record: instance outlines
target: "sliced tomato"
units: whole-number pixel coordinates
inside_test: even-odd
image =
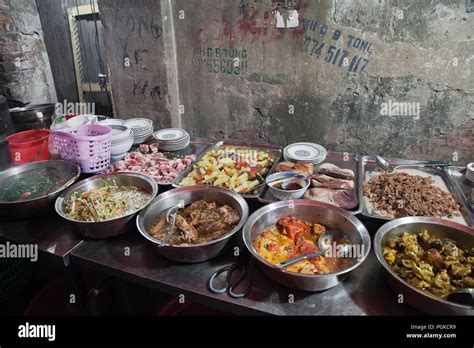
[[[301,230],[295,234],[293,239],[295,243],[299,243],[297,242],[301,241],[299,240],[304,238],[305,232],[303,229],[299,229]]]
[[[285,228],[284,229],[288,237],[294,240],[295,240],[296,233],[297,234],[302,231],[300,227],[296,225],[288,225],[290,226],[285,226]]]
[[[306,253],[317,252],[318,250],[317,246],[313,243],[305,242],[303,242],[300,247],[300,252],[302,253]]]

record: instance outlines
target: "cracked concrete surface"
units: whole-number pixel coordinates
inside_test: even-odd
[[[173,4],[174,38],[178,92],[170,97],[187,111],[179,115],[181,124],[193,135],[220,138],[242,138],[251,141],[264,141],[283,145],[299,141],[314,141],[332,150],[408,158],[453,160],[453,153],[460,159],[455,164],[462,164],[474,159],[473,111],[474,86],[471,72],[474,60],[474,14],[465,12],[465,0],[429,0],[366,1],[302,0],[298,2],[301,22],[297,29],[276,29],[270,13],[274,5],[271,0],[244,0],[242,8],[240,0],[202,1],[174,0]],[[381,106],[390,101],[420,104],[419,119],[408,116],[381,116]],[[134,107],[134,114],[150,109],[150,105],[142,105],[126,95],[122,95],[127,109]],[[350,59],[367,58],[369,62],[363,70],[351,71]],[[236,61],[226,56],[232,50],[247,53]],[[317,46],[324,42],[320,57],[316,48],[308,49],[308,42]],[[344,50],[348,50],[348,61],[336,60]],[[118,67],[112,74],[124,75],[116,81],[122,81],[126,75]],[[341,33],[339,41],[331,38],[337,29]],[[358,49],[371,43],[371,53]],[[330,45],[334,46],[332,57],[328,53]],[[178,17],[181,10],[185,17]]]

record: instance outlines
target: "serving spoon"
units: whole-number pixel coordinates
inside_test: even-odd
[[[474,288],[460,288],[448,294],[447,298],[449,301],[458,303],[463,304],[474,307]]]
[[[344,232],[337,230],[328,230],[330,231],[323,232],[318,239],[317,244],[319,251],[315,252],[306,253],[302,255],[292,258],[288,260],[277,263],[276,266],[282,268],[286,268],[296,263],[312,257],[320,256],[324,256],[327,249],[331,247],[336,240],[348,240],[347,236]],[[345,253],[348,251],[350,246],[347,244],[338,244],[342,247],[338,252]]]
[[[179,210],[180,209],[184,208],[185,205],[184,200],[180,200],[176,205],[172,207],[167,210],[165,220],[166,218],[167,226],[163,228],[165,228],[170,225],[167,236],[164,239],[162,243],[163,246],[166,245],[171,238],[174,232],[174,228],[176,220],[176,217]]]

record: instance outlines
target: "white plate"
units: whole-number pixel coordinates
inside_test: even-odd
[[[133,132],[134,137],[145,137],[145,136],[147,137],[152,135],[153,134],[150,130],[149,132],[139,133],[138,134],[135,132]]]
[[[125,123],[126,126],[134,129],[147,128],[151,128],[153,123],[152,122],[150,119],[144,118],[131,118],[133,119],[126,120]]]
[[[290,160],[301,162],[307,162],[311,163],[316,164],[320,163],[324,161],[326,157],[326,149],[320,145],[312,143],[295,143],[287,146],[284,150],[284,156],[286,160]]]
[[[189,135],[185,130],[178,128],[169,128],[167,129],[163,129],[158,131],[153,134],[154,138],[158,140],[159,141],[169,142],[178,141],[189,136]]]
[[[123,125],[125,124],[125,120],[119,119],[105,119],[107,120],[99,121],[100,126],[101,125],[109,126],[112,125]]]
[[[157,143],[161,146],[178,146],[182,144],[190,141],[190,138],[186,138],[178,142],[168,143],[170,142],[159,142]]]
[[[131,128],[136,132],[149,132],[153,130],[152,126],[140,127],[131,127],[127,124],[125,125],[130,128]]]

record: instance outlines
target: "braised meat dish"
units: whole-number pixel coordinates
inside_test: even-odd
[[[228,205],[219,205],[215,202],[207,202],[203,200],[199,200],[192,203],[183,209],[179,210],[176,216],[176,221],[172,236],[166,243],[174,245],[187,244],[199,244],[208,242],[223,236],[232,230],[240,221],[240,216],[238,212]],[[165,241],[168,235],[170,226],[166,220],[166,216],[160,216],[156,222],[149,229],[149,234],[160,241]]]
[[[412,234],[405,232],[398,237],[394,239],[389,240],[383,250],[383,256],[387,263],[392,269],[396,273],[409,284],[420,290],[427,292],[439,297],[444,298],[450,293],[458,288],[474,288],[474,280],[472,272],[474,264],[474,249],[469,250],[465,250],[456,245],[454,241],[444,238],[438,238],[431,236],[426,229],[417,234]]]

